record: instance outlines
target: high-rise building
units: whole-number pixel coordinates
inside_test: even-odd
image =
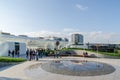
[[[83,35],[79,34],[72,34],[71,37],[71,44],[76,45],[83,45],[84,41],[83,39]]]

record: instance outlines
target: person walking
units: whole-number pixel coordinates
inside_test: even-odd
[[[35,51],[36,56],[36,60],[37,62],[39,58],[38,54],[39,54],[38,50]]]
[[[12,57],[14,57],[15,53],[14,49],[12,52]]]
[[[58,58],[59,56],[59,51],[55,49],[54,50],[54,58]]]
[[[29,49],[27,49],[26,53],[26,57],[28,60],[29,56],[29,52],[30,53]]]
[[[31,48],[30,51],[30,56],[29,60],[31,61],[33,58],[33,52]]]
[[[11,55],[11,51],[9,49],[8,51],[8,56],[10,56]]]

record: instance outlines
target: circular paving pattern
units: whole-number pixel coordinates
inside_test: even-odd
[[[109,74],[115,71],[115,68],[112,66],[108,64],[99,62],[91,61],[85,61],[87,60],[80,61],[76,60],[64,61],[60,60],[62,61],[54,61],[43,64],[41,66],[43,70],[53,73],[66,75],[79,76],[93,76],[102,75]]]
[[[65,75],[76,76],[96,76],[109,74],[115,71],[115,68],[112,66],[108,64],[99,62],[92,61],[82,60],[53,60],[55,61],[51,61],[41,64],[36,64],[32,65],[27,68],[27,75],[33,77],[31,76],[35,77],[39,77],[39,76],[41,72],[40,70],[42,69],[48,72],[52,73]]]

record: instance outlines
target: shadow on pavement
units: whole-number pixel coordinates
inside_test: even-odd
[[[6,70],[7,69],[13,66],[14,65],[10,65],[8,66],[0,67],[0,71]],[[1,80],[1,79],[0,78],[0,80]]]
[[[0,80],[20,80],[22,79],[12,78],[4,77],[0,77]]]
[[[0,71],[2,71],[14,66],[18,64],[21,64],[19,63],[3,63],[5,62],[1,63],[0,61]]]

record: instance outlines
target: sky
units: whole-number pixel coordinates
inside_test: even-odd
[[[16,35],[23,34],[30,36],[55,36],[66,37],[70,37],[70,34],[74,33],[78,33],[83,34],[85,42],[90,42],[113,43],[120,43],[120,32],[119,34],[120,28],[120,4],[119,6],[120,0],[0,0],[0,30],[4,32],[8,32]]]

